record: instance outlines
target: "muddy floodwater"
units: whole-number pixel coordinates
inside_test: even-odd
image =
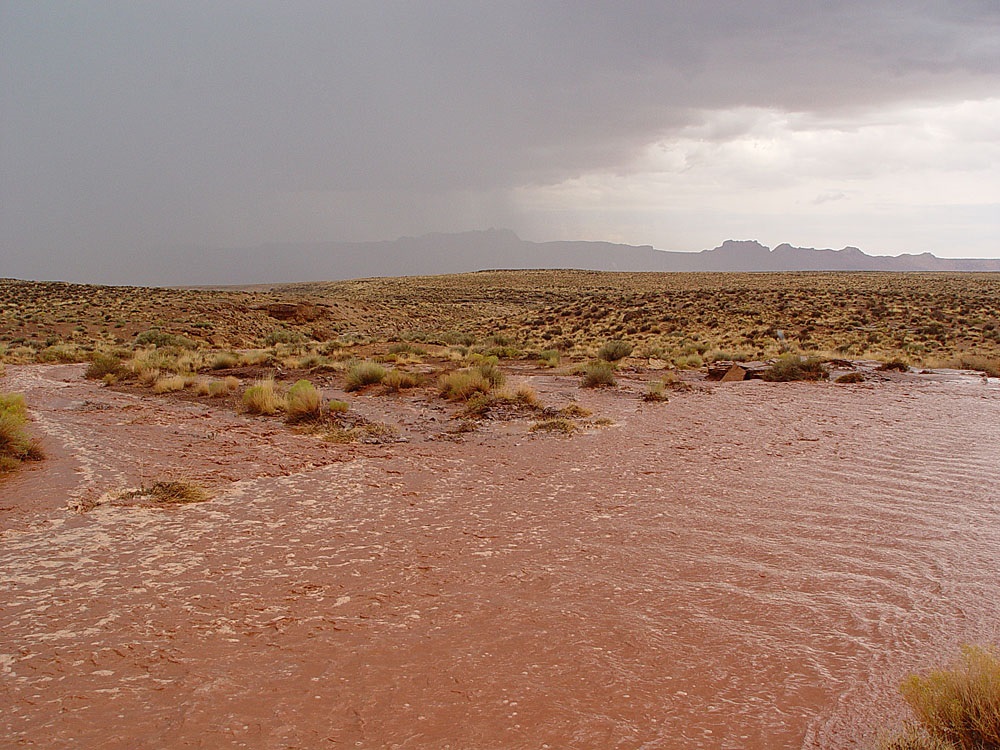
[[[1000,643],[1000,384],[976,376],[911,374],[864,385],[736,383],[673,394],[667,404],[643,403],[639,379],[613,391],[581,391],[577,378],[524,374],[544,402],[560,406],[574,400],[614,423],[567,437],[530,433],[525,424],[501,423],[446,440],[407,429],[423,406],[400,402],[404,443],[338,446],[292,432],[280,423],[215,409],[212,404],[122,393],[83,380],[80,366],[9,366],[0,389],[24,392],[49,458],[0,484],[0,743],[5,747],[86,748],[866,748],[877,730],[902,715],[895,687],[906,673],[953,656],[961,642]],[[183,476],[213,489],[211,502],[165,509],[103,505],[81,514],[66,504],[162,478]],[[395,396],[361,395],[358,410]]]

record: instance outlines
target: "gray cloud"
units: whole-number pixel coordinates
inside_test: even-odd
[[[624,166],[653,141],[706,121],[706,112],[743,107],[769,108],[849,119],[856,113],[897,102],[974,99],[992,95],[1000,83],[1000,9],[995,2],[816,2],[707,0],[699,3],[367,2],[101,4],[5,3],[0,11],[0,273],[52,274],[74,257],[85,263],[172,243],[231,244],[268,240],[380,238],[407,231],[466,229],[490,216],[511,217],[505,190]],[[726,139],[746,123],[716,120],[706,139]]]

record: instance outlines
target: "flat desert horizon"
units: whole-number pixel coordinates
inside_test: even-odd
[[[1,280],[0,389],[8,461],[0,478],[0,612],[3,730],[12,746],[81,747],[774,748],[874,748],[905,727],[910,710],[899,689],[906,676],[955,665],[963,647],[995,649],[1000,640],[1000,274],[801,273],[721,274],[498,271],[471,274],[215,289],[147,289]]]

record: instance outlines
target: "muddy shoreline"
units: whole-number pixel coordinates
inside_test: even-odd
[[[612,424],[565,437],[532,434],[522,422],[497,422],[455,441],[412,437],[390,445],[331,445],[270,422],[194,403],[114,391],[84,380],[79,366],[8,366],[2,388],[24,392],[50,459],[0,484],[2,727],[10,747],[568,747],[859,748],[899,712],[894,687],[904,673],[951,654],[959,643],[1000,641],[1000,403],[1000,383],[972,377],[907,375],[863,385],[752,382],[705,386],[661,404],[642,403],[639,378],[615,390],[580,391],[577,378],[522,375],[546,403],[578,402]],[[84,515],[66,510],[71,499],[179,474],[212,488],[212,501],[166,509],[99,507]],[[415,425],[433,417],[400,400]]]

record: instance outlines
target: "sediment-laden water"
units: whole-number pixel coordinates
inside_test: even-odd
[[[2,730],[10,746],[82,747],[827,748],[861,747],[902,713],[895,686],[907,672],[951,657],[962,642],[1000,642],[1000,386],[977,378],[912,376],[866,385],[740,383],[673,395],[668,404],[643,404],[638,383],[616,392],[581,392],[573,379],[525,374],[547,403],[580,402],[615,424],[568,438],[529,434],[525,425],[491,425],[456,442],[412,435],[409,443],[385,446],[332,446],[266,421],[213,411],[210,406],[118,393],[81,380],[78,367],[9,367],[3,389],[25,391],[51,458],[0,486],[4,531],[0,539],[0,651]],[[216,488],[210,503],[163,510],[102,506],[82,515],[64,510],[69,500],[180,473]],[[401,415],[421,408],[400,402]]]

